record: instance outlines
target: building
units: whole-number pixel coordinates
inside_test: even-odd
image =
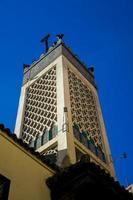
[[[62,39],[63,35],[57,35],[57,40],[52,47],[48,47],[48,35],[41,41],[46,43],[46,52],[40,56],[38,60],[33,62],[31,65],[24,65],[24,74],[19,103],[15,129],[15,134],[31,147],[32,147],[42,155],[49,155],[60,166],[68,166],[75,163],[80,160],[80,159],[83,154],[87,154],[90,156],[90,160],[98,165],[107,172],[114,176],[114,170],[104,124],[96,86],[94,79],[93,67],[87,69],[79,59],[64,43]]]
[[[133,200],[133,195],[127,191],[124,187],[120,185],[118,181],[114,181],[114,179],[97,165],[89,161],[88,157],[84,155],[79,162],[75,163],[75,164],[70,166],[62,171],[49,178],[48,178],[46,182],[51,191],[51,200],[78,200],[87,199],[91,200],[96,199],[104,199],[129,200]]]
[[[49,200],[51,199],[50,195],[50,191],[46,185],[46,181],[47,179],[55,174],[55,169],[54,165],[50,165],[47,160],[43,158],[37,153],[32,150],[34,149],[29,149],[27,145],[23,143],[21,139],[17,139],[15,135],[16,134],[11,134],[9,129],[4,128],[4,126],[0,124],[0,199],[3,200],[38,200],[42,200],[46,199]]]

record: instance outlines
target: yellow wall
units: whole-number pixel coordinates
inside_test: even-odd
[[[34,156],[29,153],[22,148],[22,147],[17,144],[4,133],[0,132],[0,174],[1,174],[11,180],[9,195],[9,200],[49,200],[50,198],[50,192],[45,182],[48,177],[53,175],[55,171],[53,171]]]

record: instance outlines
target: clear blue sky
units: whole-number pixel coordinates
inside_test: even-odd
[[[95,76],[98,87],[100,99],[108,136],[113,158],[115,159],[115,165],[117,177],[121,184],[125,184],[125,177],[128,178],[129,183],[133,183],[133,0],[67,0],[63,1],[59,0],[54,1],[36,0],[25,0],[21,1],[15,0],[1,0],[0,4],[0,87],[1,98],[0,99],[0,122],[3,123],[13,131],[14,129],[16,115],[22,79],[22,67],[23,63],[31,63],[35,58],[36,60],[43,51],[43,47],[40,43],[40,39],[46,34],[49,33],[52,35],[51,39],[51,43],[55,40],[54,36],[58,33],[65,33],[65,41],[72,49],[88,66],[92,64],[95,66]],[[127,152],[128,158],[124,160],[118,160],[119,157],[122,152]]]

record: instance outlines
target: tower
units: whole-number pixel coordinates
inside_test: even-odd
[[[48,35],[41,41],[46,43],[46,52],[42,54],[38,60],[29,65],[24,65],[24,74],[19,103],[15,129],[15,134],[30,146],[40,153],[47,155],[57,155],[57,164],[60,166],[66,166],[79,160],[83,154],[87,154],[90,156],[90,160],[99,165],[113,176],[114,176],[114,170],[112,165],[110,152],[100,106],[95,82],[93,68],[86,68],[83,64],[64,43],[62,39],[63,35],[57,35],[57,40],[52,47],[48,48]]]

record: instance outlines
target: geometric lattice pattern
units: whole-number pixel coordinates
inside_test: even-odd
[[[24,119],[22,130],[22,137],[25,142],[28,143],[34,140],[48,130],[55,124],[57,123],[57,110],[56,89],[56,68],[55,66],[47,72],[41,77],[31,85],[27,88],[27,92],[26,97]]]
[[[69,85],[70,95],[71,108],[73,127],[75,123],[78,126],[81,133],[85,132],[87,134],[87,138],[92,140],[96,147],[98,145],[103,152],[103,146],[101,137],[101,133],[99,119],[98,115],[97,110],[95,99],[92,91],[69,69],[68,72]]]

